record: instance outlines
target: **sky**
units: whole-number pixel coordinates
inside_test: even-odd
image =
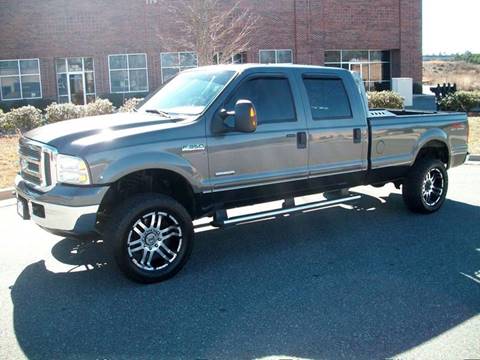
[[[480,53],[480,0],[423,0],[423,52],[425,55],[443,53],[462,53],[468,50],[474,53]]]

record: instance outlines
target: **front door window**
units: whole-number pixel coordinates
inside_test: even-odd
[[[79,57],[73,58],[64,58],[56,59],[57,86],[59,103],[65,103],[70,102],[79,105],[84,105],[95,100],[95,83],[93,58]]]

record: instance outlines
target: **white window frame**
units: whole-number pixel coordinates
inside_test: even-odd
[[[96,94],[97,92],[96,86],[95,67],[95,60],[93,56],[88,56],[82,57],[60,57],[54,59],[55,73],[56,84],[57,92],[57,99],[60,103],[60,95],[57,76],[65,74],[67,77],[67,95],[62,95],[62,97],[68,96],[68,102],[71,103],[70,79],[69,78],[71,74],[75,75],[82,75],[83,79],[84,99],[84,104],[87,104],[87,97],[92,95],[97,98]],[[74,58],[82,58],[82,71],[69,71],[68,64],[68,60]],[[94,87],[94,93],[86,93],[86,73],[93,73]],[[57,72],[56,64],[57,60],[65,60],[65,72]],[[89,59],[88,58],[92,59],[93,70],[85,70],[85,59]]]
[[[17,62],[18,74],[16,75],[0,75],[0,78],[17,77],[19,78],[20,88],[20,98],[16,98],[4,99],[2,90],[1,81],[0,82],[0,101],[14,101],[32,99],[42,99],[43,97],[42,81],[41,77],[40,62],[39,58],[29,58],[27,59],[12,59],[0,60],[0,62],[10,62],[15,61]],[[20,61],[31,61],[33,60],[37,61],[37,65],[38,73],[32,74],[26,74],[22,76],[39,76],[40,93],[40,97],[23,97],[23,90],[22,77],[20,65]]]
[[[392,73],[392,57],[391,50],[381,49],[345,49],[341,50],[337,49],[329,49],[324,52],[331,52],[335,51],[340,53],[340,61],[336,62],[325,62],[324,65],[335,64],[335,65],[339,64],[341,68],[344,65],[349,65],[349,70],[351,64],[369,65],[374,64],[389,64],[390,70],[390,80],[371,81],[371,77],[370,66],[368,68],[368,80],[363,80],[368,92],[371,85],[375,83],[391,83]],[[368,51],[368,61],[343,61],[343,51]],[[378,51],[390,51],[390,61],[372,60],[371,57],[371,52],[375,52]]]
[[[264,52],[270,52],[274,51],[275,53],[275,63],[273,64],[279,64],[278,61],[278,52],[287,51],[289,51],[291,54],[291,62],[287,63],[279,63],[282,64],[293,64],[294,62],[294,57],[293,50],[291,49],[260,49],[258,55],[258,60],[260,64],[261,62],[261,53]]]
[[[237,53],[231,56],[229,65],[230,64],[244,64],[247,62],[243,61],[243,60],[247,58],[247,52],[243,51],[244,52]],[[238,56],[236,55],[240,55],[242,61],[239,63],[235,63],[234,60],[235,56]],[[219,64],[218,61],[214,61],[215,65],[217,65]],[[213,56],[217,56],[218,59],[218,53],[217,53]]]
[[[182,70],[198,67],[198,53],[194,51],[182,51],[178,52],[161,52],[160,55],[161,78],[162,85],[164,82],[165,84],[164,77],[164,69],[177,69],[180,73]],[[180,55],[182,54],[194,54],[196,59],[196,65],[194,66],[181,66],[180,61]],[[178,59],[178,66],[164,66],[163,63],[162,55],[170,55],[172,54],[176,54]]]
[[[122,53],[120,54],[114,54],[108,55],[108,63],[109,77],[110,93],[115,94],[115,93],[119,94],[134,93],[149,93],[149,86],[148,63],[148,58],[146,53]],[[130,76],[130,70],[146,70],[146,78],[147,86],[146,90],[136,91],[131,91]],[[117,91],[113,92],[112,89],[111,71],[127,71],[128,91]],[[129,68],[129,55],[144,55],[145,59],[145,68]],[[126,68],[118,69],[110,69],[110,58],[115,56],[126,56]]]

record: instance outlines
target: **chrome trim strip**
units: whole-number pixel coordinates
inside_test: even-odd
[[[307,204],[285,209],[281,209],[263,212],[249,215],[245,215],[232,218],[224,220],[222,224],[226,225],[256,220],[264,218],[291,213],[318,208],[319,210],[326,207],[342,203],[360,199],[362,195],[357,195],[349,197],[332,200],[323,201]]]
[[[21,158],[25,159],[29,162],[34,163],[40,165],[41,161],[41,160],[34,159],[34,158],[27,155],[25,155],[20,152],[19,155]],[[39,152],[41,151],[40,149]]]
[[[412,163],[412,161],[408,161],[393,163],[384,163],[379,165],[375,165],[375,163],[372,159],[372,164],[371,168],[373,169],[377,169],[391,167],[402,166],[407,165],[411,165]],[[378,160],[377,163],[379,162]]]
[[[249,188],[253,187],[270,185],[282,183],[295,181],[302,180],[307,180],[309,176],[303,176],[303,177],[284,179],[285,180],[270,181],[266,182],[258,183],[243,185],[234,186],[222,188],[203,191],[203,193],[224,192],[222,191],[236,190],[245,188]]]
[[[367,171],[367,169],[352,169],[350,170],[339,170],[334,172],[322,173],[310,174],[309,178],[315,178],[328,176],[332,176],[342,174],[357,172]]]
[[[38,176],[41,180],[41,173],[33,170],[31,170],[27,168],[23,169],[22,170],[22,171],[33,176]]]

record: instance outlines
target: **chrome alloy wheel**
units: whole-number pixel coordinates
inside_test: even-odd
[[[431,207],[435,206],[441,199],[444,191],[444,180],[443,173],[437,168],[431,168],[427,173],[424,178],[422,186],[422,197],[425,204]]]
[[[146,214],[137,220],[133,225],[129,233],[127,245],[129,258],[138,268],[148,271],[154,271],[162,269],[166,267],[176,259],[182,245],[182,230],[176,218],[169,214],[159,211],[155,211]]]

